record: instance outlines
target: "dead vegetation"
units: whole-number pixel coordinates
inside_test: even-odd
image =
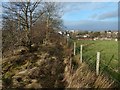
[[[8,56],[5,54],[6,55],[3,59],[2,69],[3,68],[2,74],[3,74],[2,78],[3,84],[3,88],[48,88],[113,88],[115,87],[114,82],[113,80],[103,74],[101,74],[98,76],[96,76],[95,71],[92,71],[86,63],[79,64],[79,63],[74,61],[74,59],[78,59],[73,57],[73,50],[70,48],[68,48],[66,43],[65,42],[65,38],[60,36],[56,33],[53,33],[57,35],[52,35],[48,42],[47,41],[47,45],[43,43],[44,44],[39,45],[35,43],[36,44],[32,44],[32,53],[29,48],[25,46],[20,46],[15,48],[13,54]],[[7,52],[8,51],[4,52],[7,53]],[[10,53],[9,50],[8,53]],[[54,39],[57,38],[59,39]]]
[[[42,48],[40,52],[39,50],[33,53],[28,52],[21,55],[22,54],[19,54],[9,57],[3,59],[3,82],[3,88],[113,88],[114,86],[114,81],[113,81],[106,76],[102,74],[101,74],[98,76],[96,76],[95,72],[89,69],[89,65],[88,67],[85,63],[80,64],[76,69],[69,67],[71,66],[75,66],[72,64],[70,66],[70,61],[69,58],[64,55],[65,50],[63,49],[59,49],[55,48],[58,46],[51,47],[46,46],[42,47],[40,48]],[[62,47],[61,45],[60,47]]]
[[[98,76],[97,77],[95,71],[90,70],[88,66],[84,63],[80,64],[80,65],[77,69],[76,71],[72,71],[72,70],[70,67],[68,71],[67,69],[65,73],[65,78],[67,81],[68,82],[66,86],[68,88],[112,88],[116,87],[114,85],[114,81],[107,77],[103,74],[101,74]]]
[[[26,17],[24,21],[26,21],[25,26],[19,23],[20,27],[14,27],[12,26],[17,26],[17,21],[13,22],[14,20],[5,19],[2,34],[3,32],[3,38],[2,42],[3,44],[2,53],[3,57],[2,64],[2,85],[3,89],[16,88],[107,88],[114,87],[113,81],[112,81],[107,77],[103,75],[96,76],[94,71],[91,71],[89,67],[84,63],[79,65],[79,64],[74,61],[73,56],[73,50],[68,43],[68,46],[66,41],[67,41],[65,37],[55,32],[60,29],[61,24],[61,20],[58,14],[58,10],[59,8],[56,9],[56,3],[45,3],[45,8],[43,9],[47,10],[39,19],[34,26],[35,27],[27,27],[27,30],[30,29],[29,33],[26,33],[25,29],[26,25],[29,25],[30,19],[27,19],[28,17],[27,13],[31,13],[26,9],[30,9],[31,5],[29,1],[28,3],[12,3],[14,4],[21,8],[27,10],[26,13],[22,11],[22,14],[18,13],[17,14],[21,15],[26,14]],[[15,17],[14,19],[20,19],[20,16],[19,18],[13,13]],[[12,9],[8,9],[8,13]],[[13,9],[17,10],[18,9],[10,7]],[[20,29],[21,28],[23,30],[17,30],[18,28]],[[24,8],[22,8],[21,4],[22,6],[23,4]],[[13,15],[10,12],[11,16]],[[49,14],[48,16],[45,14]],[[72,63],[70,63],[71,61],[72,59]],[[38,3],[37,1],[36,4]],[[72,66],[73,68],[70,67]]]
[[[3,88],[22,88],[20,87],[29,88],[36,88],[47,87],[45,88],[53,87],[62,87],[65,85],[62,85],[61,81],[63,77],[64,70],[64,66],[62,61],[63,61],[61,57],[61,61],[57,56],[50,56],[48,52],[44,53],[45,52],[39,53],[37,51],[37,55],[36,53],[31,53],[33,54],[28,53],[23,55],[18,55],[3,59]]]

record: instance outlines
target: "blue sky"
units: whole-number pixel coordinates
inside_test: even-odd
[[[63,8],[63,13],[64,13],[62,17],[64,23],[65,24],[63,25],[67,27],[67,29],[72,29],[89,30],[94,30],[92,31],[101,30],[118,30],[118,2],[62,2]],[[0,13],[2,13],[2,8],[0,8]]]
[[[62,17],[63,21],[64,21],[64,25],[69,29],[73,29],[90,30],[118,30],[118,3],[116,2],[65,2],[67,3],[63,3],[64,11],[63,9],[64,13]]]

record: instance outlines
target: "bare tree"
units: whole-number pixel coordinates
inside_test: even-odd
[[[55,30],[62,29],[63,25],[61,17],[63,12],[61,6],[61,4],[60,3],[52,2],[45,2],[44,5],[44,11],[46,11],[43,16],[43,20],[46,24],[46,34],[45,45],[47,41],[48,43],[49,38],[49,34],[51,31],[52,29],[52,31]]]
[[[14,21],[18,24],[16,25],[12,23],[12,24],[16,26],[15,30],[16,29],[20,29],[19,30],[21,29],[25,31],[26,33],[25,37],[26,39],[27,45],[29,45],[30,47],[31,42],[30,38],[30,34],[32,34],[32,27],[44,12],[43,9],[41,2],[41,0],[35,1],[37,2],[31,2],[30,0],[26,2],[11,2],[3,3],[4,13],[3,18],[7,20],[7,21],[10,20]]]
[[[17,37],[19,41],[24,43],[23,44],[28,47],[31,48],[32,43],[36,41],[33,40],[33,37],[36,38],[39,36],[38,33],[33,33],[37,30],[37,32],[40,32],[42,36],[42,40],[44,37],[43,35],[45,35],[47,42],[49,38],[48,36],[50,35],[48,35],[50,31],[55,31],[53,30],[61,29],[62,27],[62,23],[61,16],[62,11],[60,3],[50,2],[41,2],[41,0],[39,0],[35,2],[33,2],[29,0],[30,1],[24,2],[11,2],[3,3],[3,22],[4,22],[3,26],[3,30],[5,29],[14,30],[19,31],[26,32],[22,35],[19,35],[20,37],[22,36],[22,39],[18,37]],[[37,34],[37,36],[33,36],[33,35]],[[35,27],[37,26],[38,27],[36,29]]]
[[[31,30],[32,25],[35,24],[35,23],[40,17],[44,12],[42,7],[41,0],[39,0],[36,2],[31,2],[30,0],[27,2],[8,2],[5,4],[4,2],[3,7],[5,10],[6,8],[6,13],[7,13],[4,17],[8,19],[10,19],[10,18],[10,15],[12,15],[12,18],[11,19],[14,20],[20,21],[20,24],[25,28],[23,29],[30,30]]]

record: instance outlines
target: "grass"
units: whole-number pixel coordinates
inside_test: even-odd
[[[67,82],[68,82],[66,87],[69,88],[98,88],[96,89],[101,88],[112,88],[117,86],[115,85],[113,80],[110,79],[102,74],[101,74],[97,76],[96,75],[94,70],[89,69],[89,66],[85,63],[81,63],[77,69],[78,70],[73,71],[69,70],[66,72],[65,73],[65,77]],[[75,73],[70,73],[69,71],[73,72]]]
[[[107,73],[113,75],[111,76],[117,79],[118,79],[118,75],[115,75],[118,74],[120,75],[119,73],[117,73],[118,67],[118,42],[114,41],[115,40],[108,41],[102,40],[104,41],[100,40],[93,41],[91,40],[80,40],[78,41],[77,39],[76,43],[77,43],[76,51],[77,55],[79,54],[80,50],[80,46],[81,44],[84,45],[83,48],[83,61],[85,61],[91,66],[92,66],[93,69],[95,69],[96,60],[96,56],[97,52],[98,52],[102,53],[100,55],[100,71],[107,72]],[[112,70],[112,72],[110,71],[109,73],[108,70]],[[115,72],[116,74],[111,74]]]

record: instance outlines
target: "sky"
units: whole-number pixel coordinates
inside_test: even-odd
[[[84,30],[96,31],[105,30],[118,30],[118,2],[62,2],[63,9],[63,13],[62,18],[64,25],[66,28],[67,29]],[[0,7],[0,15],[2,12],[2,7]],[[6,1],[8,0],[3,0]]]
[[[64,13],[62,17],[64,24],[65,25],[67,29],[72,29],[89,30],[97,31],[104,30],[118,30],[118,3],[116,2],[67,2],[63,3],[64,10],[63,8]]]

